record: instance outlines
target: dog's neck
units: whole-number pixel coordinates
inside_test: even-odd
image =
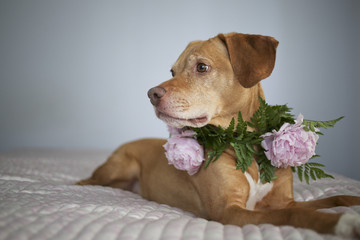
[[[250,119],[259,107],[259,97],[263,98],[261,99],[265,99],[265,98],[262,87],[260,83],[259,83],[251,88],[249,88],[243,89],[242,95],[245,94],[248,94],[247,101],[237,102],[233,104],[237,104],[239,105],[235,108],[231,108],[236,110],[233,110],[235,111],[224,113],[226,112],[221,113],[219,116],[215,116],[210,122],[209,124],[211,124],[215,126],[220,126],[224,128],[228,127],[233,117],[235,120],[235,124],[237,124],[237,117],[239,112],[241,112],[242,116],[245,121],[249,121]]]

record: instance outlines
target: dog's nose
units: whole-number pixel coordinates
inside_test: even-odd
[[[165,95],[166,91],[164,88],[160,87],[153,87],[155,88],[151,88],[148,92],[148,97],[150,98],[150,102],[155,106],[157,106],[159,103],[161,98]]]

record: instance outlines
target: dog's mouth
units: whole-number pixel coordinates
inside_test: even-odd
[[[169,125],[180,128],[187,126],[194,127],[200,127],[204,126],[208,123],[208,119],[210,119],[206,115],[194,118],[190,118],[188,119],[175,117],[171,116],[166,113],[156,110],[156,113],[157,117]]]

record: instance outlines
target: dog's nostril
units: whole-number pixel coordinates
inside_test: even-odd
[[[150,99],[155,98],[160,98],[164,96],[166,91],[164,88],[160,87],[153,87],[155,88],[151,88],[148,92],[148,96]]]
[[[153,87],[155,88],[151,88],[148,92],[148,96],[150,99],[151,103],[155,106],[159,104],[161,98],[165,95],[166,91],[164,88],[160,87]]]

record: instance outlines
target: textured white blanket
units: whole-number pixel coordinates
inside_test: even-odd
[[[148,201],[136,194],[118,189],[98,186],[75,186],[73,183],[90,175],[97,165],[105,161],[107,156],[111,152],[99,151],[24,150],[0,155],[0,239],[49,239],[53,240],[60,239],[73,240],[102,239],[106,240],[121,239],[167,239],[171,240],[180,239],[196,240],[201,239],[235,239],[239,240],[276,239],[339,239],[330,235],[321,235],[309,230],[293,228],[288,226],[276,227],[272,225],[248,225],[241,228],[236,226],[222,224],[195,217],[191,214],[178,209]],[[308,185],[296,182],[294,190],[296,200],[309,200],[339,194],[360,195],[360,182],[336,175],[336,180],[322,180]],[[340,207],[325,210],[331,212],[346,212],[360,215],[360,206]]]

